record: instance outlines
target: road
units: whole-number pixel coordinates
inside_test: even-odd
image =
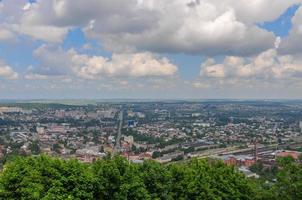
[[[120,148],[120,144],[121,136],[122,135],[121,132],[123,124],[123,110],[121,110],[119,114],[119,125],[117,134],[115,144],[113,151],[113,155],[114,155],[118,152]]]

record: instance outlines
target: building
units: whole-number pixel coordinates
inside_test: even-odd
[[[127,142],[131,147],[133,145],[134,141],[134,140],[133,136],[125,136],[123,137],[125,142]]]
[[[26,142],[28,138],[27,133],[28,132],[17,131],[12,132],[10,133],[10,137],[13,141],[18,143],[25,142]]]
[[[165,154],[161,157],[157,159],[156,160],[161,163],[166,163],[172,161],[174,159],[179,158],[177,157],[182,157],[184,156],[184,152],[180,151],[176,152],[174,152],[166,154]]]
[[[297,160],[301,154],[300,152],[294,151],[280,151],[276,152],[276,157],[291,157]]]
[[[192,113],[192,117],[200,117],[201,115],[201,113]]]
[[[253,157],[244,155],[234,156],[236,155],[224,155],[226,156],[222,156],[212,157],[215,159],[222,160],[226,165],[243,166],[248,167],[252,166],[255,162],[255,159]]]
[[[237,165],[242,166],[249,167],[253,165],[254,163],[255,165],[255,161],[254,157],[248,156],[238,156],[236,157],[237,161]]]
[[[299,127],[301,130],[302,132],[302,121],[299,122]]]
[[[61,125],[57,125],[55,124],[49,127],[48,128],[48,132],[57,133],[66,133],[67,131],[67,130],[66,126]]]
[[[209,127],[212,125],[210,123],[199,121],[201,120],[196,120],[193,124],[193,126],[204,127]]]
[[[137,126],[137,122],[133,120],[128,120],[128,127],[131,128],[136,127]]]
[[[55,117],[60,118],[64,118],[65,116],[65,110],[56,110],[55,113]]]
[[[37,125],[36,130],[39,135],[41,135],[45,134],[45,127],[38,126]]]
[[[241,167],[238,169],[240,173],[241,171],[246,177],[251,178],[251,177],[255,178],[259,178],[259,175],[255,173],[254,173],[247,168],[245,167]]]
[[[0,113],[18,113],[23,112],[23,109],[18,107],[0,107]]]
[[[237,165],[237,161],[235,157],[236,156],[226,156],[222,157],[223,162],[227,165]]]
[[[0,160],[4,155],[4,146],[2,145],[0,145]]]
[[[76,150],[76,155],[77,159],[78,159],[83,162],[90,163],[96,160],[105,156],[106,156],[106,154],[101,152],[99,152],[99,148],[100,147],[96,146],[94,147],[93,147],[81,149]]]

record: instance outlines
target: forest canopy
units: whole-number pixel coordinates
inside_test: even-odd
[[[17,199],[33,200],[38,199],[65,199],[89,199],[117,199],[124,200],[129,199],[133,200],[144,199],[163,199],[167,200],[171,199],[226,199],[301,199],[301,167],[293,162],[280,162],[283,166],[278,176],[279,182],[273,185],[265,185],[258,180],[249,179],[237,171],[234,167],[226,166],[222,162],[205,160],[193,160],[187,163],[164,165],[151,161],[146,161],[142,164],[136,164],[130,163],[124,158],[118,157],[99,160],[91,164],[85,164],[75,160],[66,160],[42,155],[40,156],[22,157],[17,158],[10,162],[6,163],[3,170],[0,175],[0,199],[16,200]],[[293,183],[296,187],[290,187]]]

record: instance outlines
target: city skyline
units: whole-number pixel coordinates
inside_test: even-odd
[[[79,0],[76,5],[69,0],[1,0],[0,5],[0,99],[302,99],[302,49],[300,44],[302,40],[302,0],[261,0],[247,3],[243,0],[212,1],[208,0],[177,0],[173,1],[137,0],[113,1],[97,0]]]

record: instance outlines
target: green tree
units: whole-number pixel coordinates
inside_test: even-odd
[[[289,200],[302,199],[302,166],[298,163],[294,162],[294,159],[291,157],[287,157],[285,158],[281,158],[278,160],[279,168],[283,168],[279,171],[277,175],[277,181],[275,185],[274,186],[274,191],[277,195],[277,198],[280,199]]]
[[[61,152],[61,148],[60,144],[56,143],[52,145],[52,151],[56,152],[58,154],[62,153]]]
[[[41,153],[41,148],[40,150],[39,142],[37,140],[33,141],[29,146],[30,151],[31,149],[32,154],[37,155]]]
[[[33,200],[38,199],[69,199],[67,198],[76,199],[93,199],[94,184],[94,180],[93,176],[89,170],[87,170],[87,166],[82,164],[75,160],[65,161],[60,159],[47,157],[49,156],[44,156],[21,158],[19,158],[5,165],[4,170],[0,176],[0,199],[29,199]]]
[[[152,158],[157,158],[161,156],[161,152],[157,151],[154,151],[152,155]]]
[[[92,199],[145,200],[153,199],[158,200],[171,200],[175,199],[186,200],[203,199],[214,200],[218,199],[222,200],[243,199],[241,200],[258,199],[277,199],[276,196],[280,197],[279,199],[301,199],[299,174],[291,175],[295,171],[301,172],[301,167],[298,165],[288,165],[284,166],[285,174],[279,174],[280,183],[272,187],[268,186],[268,192],[264,191],[265,185],[246,178],[234,168],[225,165],[221,162],[204,160],[193,160],[188,163],[164,165],[151,161],[146,161],[142,164],[134,164],[121,157],[107,158],[102,160],[98,160],[91,164],[83,164],[76,160],[64,160],[42,155],[15,159],[5,164],[4,169],[0,174],[0,199],[16,200],[21,199],[28,200],[45,199],[66,199],[79,200],[83,199],[88,200]],[[277,190],[286,187],[289,194],[278,192]],[[297,184],[294,188],[292,183]],[[291,180],[297,180],[297,182]]]

